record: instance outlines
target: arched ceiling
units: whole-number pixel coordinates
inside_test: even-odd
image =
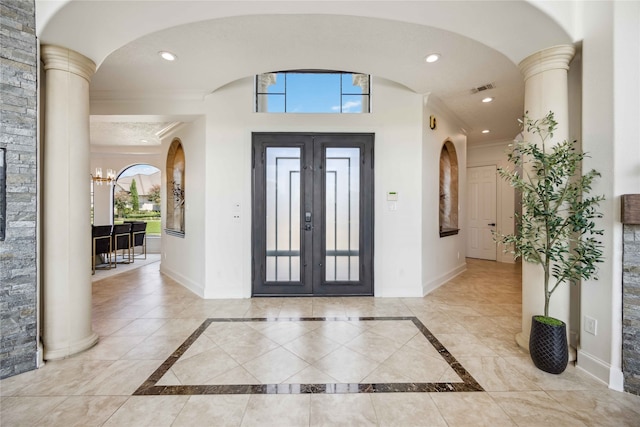
[[[512,138],[518,132],[517,119],[523,112],[523,82],[516,65],[521,59],[542,48],[572,42],[566,32],[539,9],[524,1],[408,1],[294,1],[284,2],[262,1],[95,1],[50,2],[36,1],[40,42],[68,47],[93,59],[100,66],[91,83],[92,96],[113,100],[138,98],[143,99],[153,93],[168,97],[203,97],[231,81],[258,73],[286,69],[332,69],[367,73],[400,83],[418,93],[436,96],[465,123],[471,144]],[[178,61],[166,64],[157,54],[162,49],[178,54]],[[443,58],[435,64],[426,64],[423,57],[432,52],[439,52]],[[489,83],[496,85],[489,91],[472,94],[472,89]],[[492,104],[481,104],[480,99],[485,96],[496,97]],[[484,128],[492,129],[489,135],[479,133]]]

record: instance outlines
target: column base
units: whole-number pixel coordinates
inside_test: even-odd
[[[81,352],[90,348],[94,346],[99,340],[99,336],[93,332],[90,336],[80,341],[73,343],[66,347],[61,349],[52,350],[48,350],[45,345],[44,352],[44,360],[56,360],[63,359]]]
[[[529,350],[529,335],[524,336],[526,335],[522,332],[520,332],[515,335],[515,340],[518,345],[522,348],[528,352]]]

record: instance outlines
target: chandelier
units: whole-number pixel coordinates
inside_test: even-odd
[[[105,183],[109,186],[115,182],[115,171],[111,169],[107,169],[106,177],[102,177],[102,168],[95,168],[95,174],[91,175],[92,181],[98,185]]]

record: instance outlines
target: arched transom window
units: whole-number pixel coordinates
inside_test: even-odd
[[[256,76],[256,100],[255,111],[262,113],[368,113],[370,109],[370,76],[366,74],[323,70],[296,70],[261,74]]]

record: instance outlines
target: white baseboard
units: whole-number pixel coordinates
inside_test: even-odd
[[[610,371],[609,382],[609,388],[620,392],[624,391],[624,376],[623,371],[619,368],[615,367],[611,367]]]
[[[604,384],[609,385],[611,371],[612,367],[607,363],[596,357],[584,351],[579,349],[578,352],[576,367],[587,373]]]
[[[180,284],[198,296],[204,299],[204,289],[201,285],[194,282],[181,274],[174,271],[166,267],[164,263],[161,263],[160,268],[160,272],[166,275]]]
[[[423,296],[426,295],[444,284],[465,271],[467,270],[466,263],[464,263],[459,266],[440,276],[430,281],[423,284]]]
[[[39,339],[37,343],[36,360],[36,368],[40,368],[44,366],[45,365],[44,356],[44,351],[42,343]]]

